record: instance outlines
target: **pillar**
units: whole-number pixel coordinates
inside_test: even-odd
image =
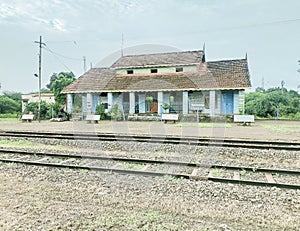
[[[129,95],[129,114],[134,114],[135,112],[135,94],[134,92],[130,92]]]
[[[113,93],[112,92],[108,92],[107,94],[108,104],[108,111],[110,111],[113,105]]]
[[[73,95],[71,94],[67,94],[67,111],[68,113],[72,113],[73,109]]]
[[[158,105],[158,113],[159,115],[162,114],[163,110],[162,108],[163,102],[163,92],[158,92],[157,95],[158,93],[157,97]]]
[[[167,93],[163,94],[163,104],[169,104],[170,106],[170,93]],[[162,112],[169,113],[169,109],[163,110],[165,109],[161,109],[164,111]]]
[[[210,112],[210,116],[213,117],[215,116],[215,106],[216,94],[215,90],[211,90],[209,93],[209,104]]]
[[[91,93],[87,93],[86,100],[86,102],[87,114],[91,114],[92,112],[92,105],[93,101],[92,103],[93,98]]]
[[[139,109],[139,113],[145,113],[145,105],[146,107],[145,102],[145,94],[139,94],[138,97],[138,103]]]
[[[185,91],[184,90],[182,99],[183,101],[183,106],[182,111],[183,109],[183,115],[187,115],[188,113],[188,93],[189,92]]]
[[[88,95],[84,94],[82,96],[82,119],[84,119],[87,112],[87,96]]]

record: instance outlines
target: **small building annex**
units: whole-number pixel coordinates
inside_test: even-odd
[[[244,106],[244,90],[251,87],[247,56],[243,59],[226,60],[216,61],[206,61],[205,52],[201,50],[197,51],[191,51],[135,55],[122,56],[108,68],[93,68],[81,76],[74,82],[62,90],[63,93],[67,94],[67,111],[72,114],[73,108],[74,93],[82,96],[82,111],[83,115],[95,113],[96,106],[104,103],[108,112],[114,104],[118,104],[125,115],[149,113],[175,112],[184,115],[191,114],[198,110],[211,116],[219,115],[238,114],[241,112]],[[169,109],[164,109],[165,104]]]
[[[39,102],[39,95],[38,93],[36,94],[23,94],[22,97],[22,111],[23,113],[25,109],[28,104],[34,102]],[[53,93],[44,93],[42,94],[41,95],[41,101],[44,101],[49,104],[54,104],[55,102],[55,97]]]

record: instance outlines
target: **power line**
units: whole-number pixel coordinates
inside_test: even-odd
[[[57,55],[48,48],[45,47],[45,51],[46,50],[51,53],[52,53],[52,55],[56,58],[58,62],[71,72],[74,72],[72,70],[59,59]]]
[[[67,59],[78,61],[83,61],[83,69],[85,73],[86,71],[86,58],[87,57],[83,56],[83,59],[75,58],[66,56],[53,51],[47,46],[48,47],[44,47],[45,49],[46,50],[52,54],[59,62],[61,64],[71,72],[73,71],[57,57],[61,57]]]
[[[280,20],[271,22],[259,23],[245,25],[223,28],[223,29],[221,28],[220,30],[233,30],[249,28],[256,27],[264,26],[269,25],[280,24],[294,22],[300,21],[300,19],[289,19],[285,20]]]
[[[56,55],[57,56],[59,56],[66,59],[74,60],[78,61],[82,61],[82,59],[71,57],[66,56],[59,53],[55,52],[48,47],[50,46],[47,46],[48,51]]]

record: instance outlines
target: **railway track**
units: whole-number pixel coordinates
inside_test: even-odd
[[[122,174],[130,174],[152,176],[170,176],[178,178],[184,178],[194,180],[204,180],[223,183],[239,184],[274,187],[292,189],[300,189],[300,171],[296,170],[257,168],[241,166],[209,165],[205,165],[196,163],[143,159],[127,158],[123,158],[104,156],[89,155],[67,154],[48,153],[24,151],[6,150],[0,149],[0,161],[4,163],[13,163],[18,164],[40,166],[60,168],[79,169],[83,169],[97,171],[112,172]]]
[[[93,141],[107,141],[130,142],[146,142],[151,143],[174,144],[185,144],[199,146],[217,146],[228,147],[241,148],[264,149],[274,149],[281,150],[300,151],[300,143],[298,142],[271,141],[257,140],[226,139],[216,138],[207,138],[187,137],[165,136],[152,136],[120,134],[104,133],[63,133],[41,132],[36,132],[2,131],[0,133],[0,137],[15,137],[19,138],[52,139],[82,140]]]

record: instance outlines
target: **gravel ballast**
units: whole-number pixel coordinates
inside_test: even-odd
[[[300,224],[300,191],[271,188],[214,183],[202,181],[193,181],[182,179],[175,179],[167,177],[146,177],[84,171],[79,171],[36,167],[11,164],[1,164],[0,169],[1,188],[0,192],[1,200],[0,210],[1,220],[0,225],[1,229],[13,230],[48,230],[52,229],[75,230],[260,230],[297,230]]]
[[[300,190],[283,189],[272,187],[262,187],[187,180],[168,177],[150,177],[80,170],[63,169],[0,163],[0,230],[190,230],[298,230],[300,226]],[[300,169],[299,152],[293,151],[214,147],[198,147],[187,145],[179,145],[126,142],[97,142],[77,140],[9,139],[2,137],[0,141],[0,149],[31,150],[38,152],[73,153],[151,159],[157,160],[190,161],[200,163],[234,165],[271,168]],[[289,133],[283,133],[279,130],[272,131],[261,126],[262,121],[248,127],[234,126],[226,129],[194,128],[157,123],[107,123],[103,121],[97,125],[87,124],[83,121],[79,123],[48,123],[43,121],[39,123],[0,124],[2,130],[57,131],[68,132],[72,131],[107,132],[157,134],[161,131],[166,134],[207,136],[222,135],[229,138],[260,139],[299,141],[299,126]],[[296,122],[284,122],[282,126],[294,126]],[[273,125],[275,121],[269,121],[267,125]],[[285,180],[275,175],[277,180]]]
[[[50,230],[54,229],[71,230],[296,230],[300,225],[300,190],[295,190],[216,183],[203,181],[195,181],[165,177],[148,177],[98,172],[82,170],[81,171],[0,163],[0,195],[1,199],[0,210],[0,228],[6,230]],[[117,156],[154,159],[165,159],[181,161],[189,160],[198,162],[223,163],[269,167],[282,167],[299,168],[299,157],[297,152],[224,148],[220,147],[197,147],[186,145],[157,144],[126,142],[96,142],[72,140],[67,141],[57,140],[22,140],[22,142],[36,143],[35,151],[66,152],[88,153],[96,155]],[[10,139],[11,149],[25,149],[20,147],[13,147],[14,142],[19,142],[15,139]]]

